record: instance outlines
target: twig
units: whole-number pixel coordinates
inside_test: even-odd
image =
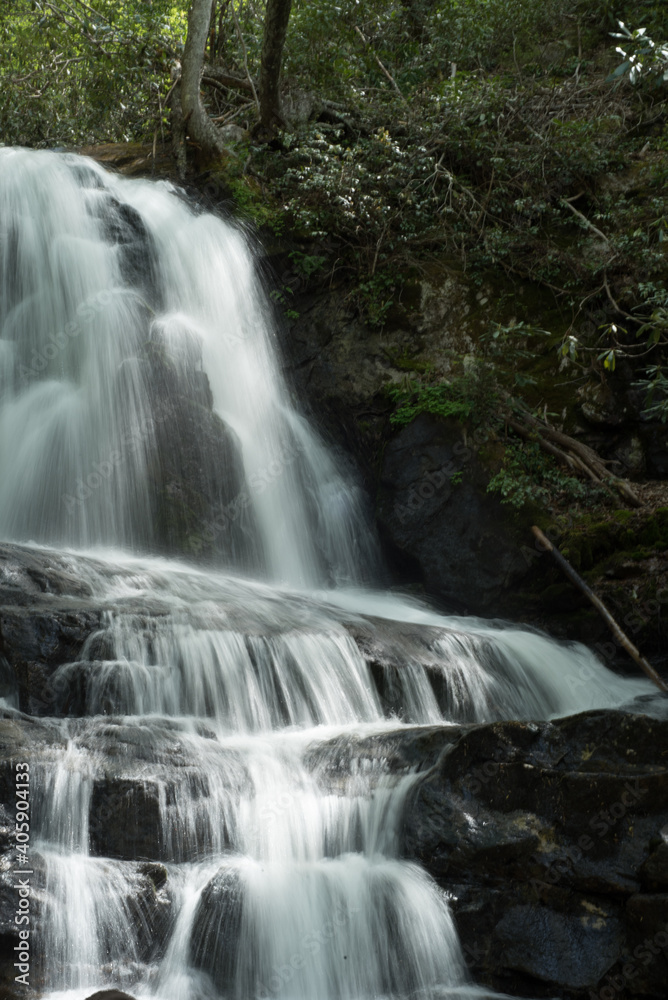
[[[217,124],[226,124],[232,121],[233,119],[253,105],[253,101],[249,101],[241,106],[231,114],[227,114],[213,119],[211,120]]]
[[[601,238],[608,247],[609,245],[609,239],[604,233],[590,222],[583,213],[576,209],[572,202],[573,199],[565,199],[561,199],[561,204],[568,208],[572,213],[582,221],[586,228],[593,232]]]
[[[406,98],[405,98],[392,75],[391,75],[378,56],[372,49],[372,54],[376,62],[397,93],[406,104]],[[358,26],[355,26],[355,31],[357,32],[365,46],[369,48],[369,43],[368,41]]]
[[[605,291],[609,300],[617,312],[624,317],[638,323],[638,317],[635,317],[621,309],[615,300],[611,292],[607,276],[607,272],[604,271],[603,278]]]

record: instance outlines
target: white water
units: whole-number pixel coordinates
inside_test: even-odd
[[[265,1000],[369,1000],[381,997],[462,997],[477,993],[470,985],[446,898],[422,870],[398,858],[403,805],[419,774],[355,749],[365,736],[410,732],[410,726],[553,716],[595,707],[620,705],[649,690],[648,682],[615,678],[582,647],[560,645],[526,630],[436,615],[419,604],[351,587],[372,576],[376,555],[355,494],[306,423],[292,410],[278,370],[269,313],[246,242],[233,228],[210,216],[195,214],[169,185],[115,178],[80,157],[0,149],[0,535],[62,548],[42,555],[88,590],[90,605],[103,609],[102,625],[74,662],[61,664],[52,680],[52,695],[66,718],[52,723],[53,745],[35,766],[36,842],[47,866],[44,918],[37,945],[47,996],[77,1000],[112,984],[153,1000]],[[207,374],[216,410],[235,435],[251,517],[233,525],[227,566],[262,572],[262,581],[102,547],[148,552],[156,545],[153,490],[157,425],[143,352],[147,343],[164,351],[193,388]],[[135,820],[123,811],[137,788],[155,804],[148,859],[165,865],[155,885],[137,859],[99,856],[100,842],[126,834]],[[353,637],[360,633],[381,651],[374,672]]]
[[[266,578],[312,587],[325,578],[350,582],[364,578],[376,555],[362,524],[356,492],[342,480],[326,450],[290,406],[275,355],[270,311],[257,279],[250,249],[241,234],[211,215],[194,213],[169,184],[123,180],[80,157],[0,148],[0,382],[4,387],[0,412],[0,536],[53,543],[123,545],[148,550],[155,546],[153,487],[156,435],[164,415],[152,409],[146,351],[166,352],[171,366],[193,391],[206,371],[216,411],[233,434],[244,473],[236,496],[245,496],[250,512],[223,531],[219,523],[208,526],[219,541],[229,534],[228,555],[241,551],[241,563],[252,564],[258,553]],[[249,524],[255,525],[256,538],[247,538]]]

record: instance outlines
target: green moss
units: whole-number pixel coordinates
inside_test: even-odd
[[[660,508],[646,518],[639,512],[620,510],[613,512],[607,520],[595,519],[591,516],[584,515],[577,527],[566,532],[561,541],[560,548],[563,554],[575,568],[593,578],[619,566],[624,562],[645,560],[655,552],[668,549],[668,508]]]
[[[660,550],[664,550],[668,548],[668,508],[663,507],[656,510],[649,521],[638,534],[638,542],[643,545],[653,546]]]
[[[285,215],[280,201],[266,191],[257,179],[244,173],[243,165],[247,158],[249,150],[248,143],[240,143],[223,161],[223,165],[211,171],[204,187],[204,192],[209,192],[214,202],[232,202],[233,209],[239,215],[251,221],[258,228],[269,229],[276,235],[282,235],[285,223]]]
[[[408,349],[404,348],[401,352],[398,351],[394,352],[386,349],[385,353],[395,368],[404,371],[421,374],[429,374],[433,368],[431,362],[423,360],[416,353],[410,353]]]
[[[631,511],[627,510],[617,510],[612,515],[615,520],[621,524],[626,525],[632,519],[633,515]]]

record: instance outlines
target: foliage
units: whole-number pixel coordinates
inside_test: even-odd
[[[645,27],[630,30],[624,23],[619,21],[619,31],[612,36],[624,42],[615,50],[623,56],[623,61],[611,75],[611,79],[618,79],[627,75],[632,84],[647,80],[657,86],[668,84],[668,40],[658,43],[649,36]]]
[[[634,384],[645,392],[645,407],[643,414],[644,418],[659,420],[664,423],[668,423],[668,378],[660,365],[653,365],[648,367],[645,373],[647,377],[640,380]]]
[[[153,138],[156,130],[165,127],[162,100],[170,85],[169,72],[183,38],[188,0],[89,0],[61,0],[57,4],[46,0],[4,0],[0,5],[0,83],[0,134],[5,143],[35,146],[71,145],[106,141],[126,141],[137,138]]]
[[[554,499],[591,503],[604,499],[606,492],[590,483],[565,474],[541,450],[537,442],[513,442],[507,445],[503,465],[499,472],[489,481],[488,492],[500,494],[503,503],[519,509],[530,503],[545,502]]]
[[[489,365],[477,363],[466,366],[448,381],[429,384],[419,380],[408,380],[402,385],[392,386],[387,389],[388,395],[397,408],[390,418],[392,424],[399,427],[410,424],[421,412],[444,418],[452,417],[462,420],[470,419],[475,425],[490,425],[498,421],[498,388],[493,370]]]
[[[625,84],[615,88],[605,81],[615,60],[610,38],[620,20],[640,25],[650,39],[668,36],[666,5],[658,0],[435,0],[295,0],[283,60],[290,130],[270,148],[253,145],[249,136],[258,114],[249,90],[203,85],[207,110],[216,123],[242,126],[225,166],[225,181],[239,211],[276,233],[289,225],[293,239],[323,244],[321,271],[355,286],[353,299],[369,323],[381,328],[401,314],[406,279],[419,278],[434,257],[448,257],[478,282],[491,270],[550,289],[561,312],[571,314],[568,334],[589,350],[577,329],[580,302],[607,298],[603,277],[614,290],[617,279],[625,281],[632,312],[642,283],[660,282],[665,270],[664,233],[668,216],[668,169],[651,164],[651,194],[641,199],[602,185],[606,178],[628,167],[643,150],[668,150],[668,119],[664,101]],[[165,106],[184,37],[188,0],[0,0],[6,15],[0,23],[0,130],[4,142],[48,146],[135,139],[169,146],[169,125]],[[216,0],[206,59],[240,79],[259,76],[264,0]],[[611,369],[620,349],[611,330],[592,360]],[[632,338],[650,315],[645,313],[634,326],[617,317]]]

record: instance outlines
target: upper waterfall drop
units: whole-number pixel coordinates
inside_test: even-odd
[[[277,363],[270,310],[247,241],[234,227],[209,214],[198,214],[171,184],[127,179],[110,174],[91,160],[68,154],[0,148],[0,534],[7,538],[81,547],[104,545],[147,551],[166,548],[156,524],[168,532],[174,506],[188,514],[200,501],[188,493],[189,462],[194,462],[213,502],[176,552],[195,555],[207,543],[227,567],[299,587],[358,582],[371,575],[376,556],[355,489],[342,479],[331,456],[292,406]],[[187,399],[189,407],[206,406],[211,391],[216,419],[212,444],[202,439],[190,413],[175,412],[175,399]],[[184,483],[166,483],[161,464],[168,452]],[[195,438],[198,455],[193,459],[190,439]]]

